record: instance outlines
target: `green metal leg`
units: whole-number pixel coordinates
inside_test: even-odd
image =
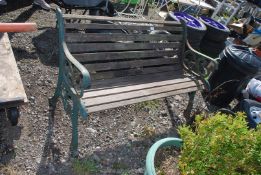
[[[188,93],[189,97],[189,101],[187,107],[184,112],[184,116],[187,118],[189,118],[190,117],[193,106],[194,100],[196,94],[195,90],[194,92],[190,92]]]
[[[72,154],[74,157],[78,155],[78,122],[79,106],[78,107],[77,103],[74,102],[73,105],[73,109],[71,113],[72,130],[72,145],[71,143],[72,147],[71,148]]]
[[[196,93],[196,91],[192,92],[190,92],[188,93],[190,101],[193,103]]]
[[[49,106],[53,109],[51,110],[55,110],[56,106],[59,96],[59,95],[55,93],[53,97],[49,99]]]
[[[55,90],[55,92],[53,96],[53,98],[52,96],[49,100],[49,106],[52,107],[53,112],[55,110],[58,99],[60,97],[62,89],[61,76],[59,72],[59,74],[57,86]]]

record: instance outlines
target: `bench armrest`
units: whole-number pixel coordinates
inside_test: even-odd
[[[63,42],[62,45],[64,53],[65,58],[64,69],[63,73],[66,83],[70,85],[74,89],[70,89],[75,92],[72,93],[76,93],[79,98],[83,96],[84,90],[86,90],[91,84],[90,75],[87,69],[71,55],[65,42]]]
[[[212,58],[198,51],[193,48],[192,47],[188,41],[186,41],[186,43],[188,47],[190,50],[191,51],[198,56],[200,56],[200,57],[209,61],[212,63],[212,69],[211,67],[210,71],[213,71],[217,69],[218,67],[218,58]],[[210,74],[209,72],[208,75]]]
[[[211,89],[208,81],[207,80],[211,73],[218,68],[218,58],[215,59],[208,56],[199,52],[193,48],[191,46],[187,40],[186,39],[186,44],[189,49],[185,53],[187,52],[192,55],[192,56],[194,60],[196,62],[191,64],[196,64],[191,67],[190,67],[185,63],[186,61],[184,60],[186,56],[184,58],[182,63],[185,70],[189,72],[191,74],[199,78],[202,82],[206,90],[209,91]],[[204,59],[209,60],[211,64],[212,62],[211,66],[208,66],[207,69],[203,68],[204,70],[204,74],[201,73],[200,64],[200,60]],[[190,64],[190,59],[189,62]],[[196,73],[195,71],[196,69]]]

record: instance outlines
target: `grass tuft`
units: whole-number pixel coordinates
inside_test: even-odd
[[[72,167],[75,174],[80,175],[88,175],[98,173],[97,163],[92,160],[87,159],[81,160],[76,159],[76,160],[73,161]]]

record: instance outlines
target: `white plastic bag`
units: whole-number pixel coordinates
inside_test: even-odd
[[[261,102],[261,81],[254,78],[252,78],[249,82],[246,89],[248,93],[252,96],[259,102]]]

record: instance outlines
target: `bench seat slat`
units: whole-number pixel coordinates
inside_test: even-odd
[[[152,50],[170,48],[176,48],[180,46],[180,43],[178,42],[170,42],[168,43],[67,43],[69,50],[72,54],[75,53],[94,52],[116,51],[120,51],[137,50]]]
[[[182,69],[180,65],[178,64],[173,64],[175,65],[170,65],[158,67],[149,67],[132,69],[111,71],[107,71],[96,73],[91,74],[91,76],[92,80],[93,80],[110,79],[117,77],[122,77],[138,75],[143,75],[155,73],[166,72],[173,71],[177,71]]]
[[[171,57],[177,54],[178,52],[178,50],[147,50],[143,51],[134,51],[116,52],[109,52],[91,53],[73,54],[74,57],[80,62],[88,63],[89,62],[98,61],[117,60],[128,59],[147,58],[159,57],[166,56]]]
[[[191,82],[191,79],[187,78],[176,78],[178,79],[164,80],[156,82],[152,82],[144,84],[140,84],[129,86],[120,87],[104,89],[102,90],[93,91],[89,93],[89,91],[86,91],[83,97],[83,99],[88,98],[88,99],[93,98],[112,95],[117,94],[129,92],[140,90],[150,89],[158,87],[160,87],[164,88],[165,86],[169,86],[174,85],[180,83]]]
[[[107,104],[102,104],[89,107],[87,105],[87,109],[89,113],[100,111],[113,108],[124,106],[140,102],[152,100],[162,98],[179,94],[191,92],[197,91],[199,89],[196,87],[192,87],[183,89],[177,90],[175,90],[163,93],[142,97],[131,99],[120,101],[114,102]]]
[[[129,86],[126,88],[129,88],[127,92],[121,92],[122,89],[125,89],[123,88],[119,88],[117,93],[110,95],[101,96],[94,98],[89,98],[91,99],[86,98],[86,100],[83,96],[84,101],[85,101],[87,106],[93,106],[99,104],[103,104],[130,99],[135,98],[152,95],[162,93],[171,91],[176,90],[178,90],[195,86],[195,83],[190,81],[188,82],[182,82],[181,80],[181,82],[174,84],[164,86],[164,85],[145,89],[135,90],[129,90],[134,87],[133,86]],[[95,91],[91,92],[94,93],[95,93]]]
[[[109,70],[126,69],[137,68],[149,66],[155,66],[166,65],[170,65],[178,62],[176,58],[156,58],[154,59],[137,60],[131,61],[119,61],[115,62],[99,63],[87,64],[85,65],[87,68],[91,73],[93,72]]]
[[[135,91],[123,92],[121,93],[104,96],[102,96],[94,98],[89,98],[83,99],[83,100],[89,111],[93,109],[90,108],[96,109],[94,108],[98,106],[102,108],[100,108],[95,110],[100,110],[105,109],[105,105],[109,108],[118,107],[116,106],[112,105],[116,103],[121,106],[146,100],[154,99],[174,95],[177,93],[184,93],[192,91],[194,91],[198,88],[195,85],[195,83],[190,81],[190,82],[179,83],[165,86],[149,88],[150,89],[144,89]],[[131,87],[130,85],[129,88]]]
[[[173,35],[163,34],[158,34],[154,35],[150,34],[128,34],[122,33],[124,34],[112,33],[66,33],[65,36],[65,41],[68,43],[72,43],[77,42],[75,43],[95,42],[109,42],[128,41],[181,41],[182,39],[182,35],[172,34]]]
[[[98,29],[116,30],[134,30],[141,31],[154,29],[152,30],[166,30],[170,32],[174,31],[175,32],[180,32],[182,31],[182,27],[176,26],[170,26],[172,27],[166,26],[153,26],[153,27],[149,25],[134,25],[116,24],[97,24],[91,23],[93,24],[81,23],[68,23],[64,25],[66,29],[76,29],[80,30],[93,29],[100,30]]]
[[[154,73],[142,75],[138,75],[122,77],[112,78],[113,79],[97,80],[92,82],[91,89],[87,91],[91,91],[115,87],[120,87],[134,85],[138,84],[156,82],[166,80],[170,80],[180,78],[185,78],[183,70],[182,70],[178,69],[180,70],[175,70],[166,72]]]

